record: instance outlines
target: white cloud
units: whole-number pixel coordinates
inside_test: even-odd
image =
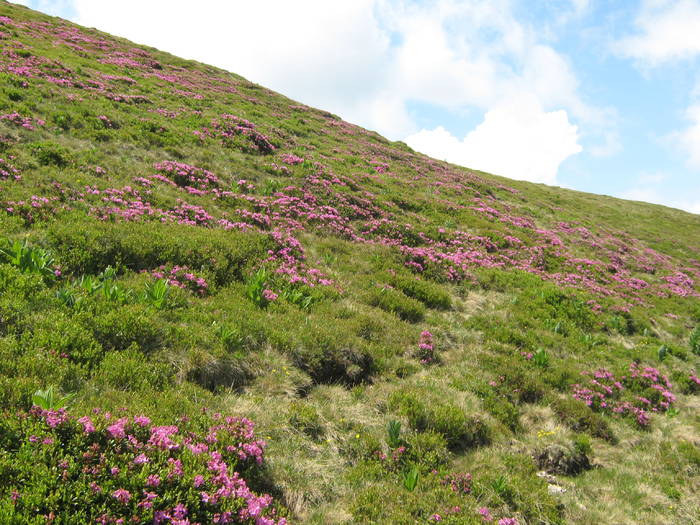
[[[679,147],[687,156],[688,165],[693,168],[700,169],[700,103],[697,103],[686,109],[686,118],[691,124],[684,129],[671,135],[670,139],[676,143]]]
[[[627,37],[615,43],[614,48],[620,55],[639,60],[643,64],[649,66],[656,66],[667,61],[691,58],[700,53],[700,39],[697,32],[700,27],[700,2],[696,0],[645,0],[634,22],[638,29],[638,33]]]
[[[569,122],[566,111],[561,110],[549,112],[544,111],[535,99],[514,101],[510,104],[492,109],[487,112],[482,123],[460,140],[441,127],[431,130],[423,130],[407,138],[406,142],[415,149],[435,157],[473,168],[517,179],[554,184],[559,166],[567,157],[583,151],[578,142],[578,128]]]
[[[380,81],[389,44],[388,36],[379,26],[374,14],[375,0],[355,0],[347,2],[267,0],[258,2],[199,0],[194,7],[190,0],[100,0],[73,0],[79,23],[121,35],[140,43],[145,43],[187,58],[194,58],[235,72],[299,100],[337,112],[355,99],[365,97]]]
[[[526,127],[530,136],[548,138],[540,146],[531,145],[524,167],[531,179],[554,182],[557,168],[565,156],[580,151],[578,132],[569,119],[581,124],[581,140],[593,154],[609,154],[618,150],[614,113],[588,105],[580,98],[578,81],[568,61],[544,42],[538,30],[515,18],[511,0],[436,0],[425,4],[407,0],[300,0],[260,0],[255,2],[199,0],[194,9],[191,0],[71,0],[75,21],[183,56],[228,69],[309,105],[323,108],[398,140],[420,131],[407,109],[409,102],[416,101],[458,112],[466,110],[485,112],[485,120],[468,142],[480,141],[480,155],[469,155],[494,171],[523,178],[502,162],[503,137],[517,137]],[[583,12],[589,0],[568,0],[568,11]],[[554,128],[563,133],[554,139],[555,148],[548,147]],[[488,146],[486,139],[497,141]]]

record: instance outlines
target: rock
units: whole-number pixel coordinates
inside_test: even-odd
[[[566,489],[558,485],[552,484],[548,484],[548,492],[551,494],[560,494],[566,492]]]
[[[534,458],[539,468],[550,474],[555,474],[576,475],[583,471],[591,468],[589,458],[584,454],[560,445],[554,444],[548,446],[535,454]]]

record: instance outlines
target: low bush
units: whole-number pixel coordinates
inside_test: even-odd
[[[405,295],[400,291],[384,287],[378,287],[371,291],[368,300],[368,304],[388,312],[393,313],[403,320],[415,323],[421,321],[425,314],[425,308],[422,303]]]
[[[150,361],[140,352],[133,348],[119,352],[108,352],[102,360],[94,378],[95,384],[106,385],[118,390],[142,392],[149,393],[155,391],[162,391],[173,383],[174,372],[169,365],[161,361]]]
[[[689,346],[692,352],[697,355],[700,355],[700,326],[697,326],[691,333],[689,339]]]
[[[97,274],[108,266],[118,266],[136,271],[155,269],[163,265],[185,266],[200,271],[209,271],[214,278],[214,284],[221,286],[236,280],[242,281],[247,270],[255,263],[267,257],[267,250],[272,248],[272,239],[266,235],[214,229],[205,230],[185,225],[154,223],[104,223],[96,220],[90,221],[80,215],[78,228],[70,216],[63,221],[52,224],[47,233],[49,242],[60,256],[60,262],[67,271],[76,275],[85,274]]]
[[[586,432],[595,437],[600,438],[612,443],[616,443],[617,439],[609,425],[601,415],[593,412],[582,402],[571,399],[564,399],[558,398],[551,401],[550,405],[558,419],[563,423],[576,432]]]
[[[265,523],[283,525],[286,521],[269,495],[256,493],[255,488],[265,476],[263,465],[264,442],[255,438],[253,423],[244,418],[198,417],[164,426],[153,425],[149,417],[105,414],[76,418],[63,410],[43,410],[35,406],[29,413],[4,413],[0,425],[0,513],[8,523],[37,523],[41,520],[65,519],[77,523],[161,522],[183,520],[202,523]]]
[[[407,296],[419,301],[429,308],[444,309],[450,308],[451,304],[451,300],[450,296],[440,285],[411,276],[397,276],[389,279],[390,284],[402,292]]]
[[[479,416],[468,416],[458,407],[447,402],[437,403],[433,402],[428,406],[421,401],[416,394],[404,391],[396,391],[390,397],[388,403],[389,408],[406,417],[411,427],[418,432],[431,431],[442,435],[451,449],[456,450],[463,450],[467,448],[488,444],[491,439],[490,429]]]
[[[310,405],[299,401],[291,404],[288,411],[288,419],[290,424],[296,429],[315,440],[319,439],[324,433],[323,425],[317,411]]]

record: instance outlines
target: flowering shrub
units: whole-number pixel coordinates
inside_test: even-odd
[[[207,189],[211,187],[215,187],[219,185],[219,179],[210,171],[180,162],[164,161],[154,164],[154,166],[161,175],[166,177],[179,186],[187,188],[188,187],[203,189]]]
[[[304,159],[294,154],[289,153],[285,153],[280,156],[281,161],[286,164],[291,165],[295,165],[300,164],[304,162]]]
[[[0,427],[0,471],[0,514],[15,523],[42,515],[47,521],[68,519],[82,523],[139,523],[170,524],[241,523],[263,525],[283,525],[287,520],[279,515],[270,495],[258,495],[250,486],[251,480],[260,475],[265,442],[255,438],[253,423],[247,419],[215,415],[211,418],[203,416],[194,421],[183,417],[176,425],[155,426],[148,417],[102,414],[96,409],[93,416],[74,417],[63,410],[45,410],[35,406],[29,413],[4,414]]]
[[[634,361],[629,368],[629,375],[616,378],[609,370],[601,369],[591,372],[582,372],[586,376],[590,376],[589,382],[585,385],[577,384],[573,385],[573,397],[584,402],[594,410],[617,414],[633,416],[640,427],[646,427],[650,421],[650,413],[667,411],[675,401],[676,397],[671,391],[672,386],[667,377],[651,366],[640,369]]]
[[[455,492],[459,494],[471,494],[472,476],[468,473],[450,473],[442,480],[442,484],[449,486]]]
[[[204,278],[195,274],[186,266],[181,266],[175,265],[169,268],[165,265],[161,265],[159,268],[150,272],[153,277],[157,279],[166,279],[169,285],[188,290],[199,295],[205,295],[208,291],[208,283]]]
[[[0,180],[5,180],[12,179],[17,181],[21,179],[20,171],[8,161],[0,157]]]
[[[422,364],[428,364],[433,363],[436,359],[435,351],[433,343],[433,334],[429,331],[425,330],[421,332],[417,353],[419,359]]]
[[[229,146],[236,146],[264,154],[271,154],[276,148],[270,142],[268,137],[255,129],[255,125],[251,122],[245,119],[229,114],[223,114],[220,119],[213,119],[211,123],[211,128],[206,127],[201,130],[196,131],[195,135],[201,139],[212,136],[221,138],[223,144]],[[241,142],[238,138],[244,138],[246,142]]]
[[[5,121],[17,126],[24,128],[28,130],[34,130],[34,124],[42,126],[46,123],[40,119],[34,119],[30,117],[24,117],[16,112],[0,115],[0,121]]]

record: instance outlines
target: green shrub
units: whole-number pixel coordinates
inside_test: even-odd
[[[42,142],[28,145],[29,149],[33,155],[42,166],[55,166],[60,168],[64,168],[68,166],[72,160],[70,152],[64,147],[51,142]]]
[[[450,449],[461,450],[471,447],[488,444],[491,440],[490,429],[482,419],[477,416],[467,416],[459,407],[445,402],[439,403],[431,403],[428,407],[414,394],[403,391],[396,391],[390,396],[388,404],[389,408],[408,418],[409,424],[417,432],[430,431],[443,435]]]
[[[0,263],[0,335],[10,333],[19,333],[28,328],[28,317],[38,314],[49,308],[52,302],[51,294],[47,289],[42,277],[37,274],[22,274],[19,268]]]
[[[508,399],[491,394],[483,398],[483,405],[486,410],[500,422],[512,431],[516,432],[521,430],[520,417],[520,412],[519,407],[508,400]]]
[[[105,350],[125,350],[135,343],[142,352],[151,352],[160,347],[164,339],[162,324],[150,314],[147,306],[139,304],[128,304],[115,309],[108,304],[99,305],[94,314],[81,314],[87,326],[91,328],[95,338]]]
[[[403,320],[415,323],[421,321],[425,314],[425,308],[422,303],[405,295],[401,292],[390,288],[375,288],[370,294],[368,304],[388,312],[393,313]]]
[[[190,381],[213,392],[241,388],[251,377],[251,373],[245,361],[237,356],[233,356],[223,351],[216,351],[210,352],[199,349],[189,351],[185,368],[185,377]]]
[[[535,403],[542,399],[546,390],[544,385],[540,378],[541,372],[536,372],[530,369],[526,368],[526,362],[521,359],[514,360],[505,356],[487,356],[482,359],[483,366],[494,371],[499,378],[498,384],[495,388],[502,395],[514,402],[521,403]]]
[[[689,346],[692,352],[697,355],[700,355],[700,326],[697,326],[691,333],[689,340]]]
[[[61,313],[56,313],[49,318],[44,318],[37,322],[31,331],[23,334],[21,341],[22,348],[26,351],[35,351],[50,352],[65,359],[90,367],[96,365],[103,356],[103,348],[87,327],[77,318],[70,317]]]
[[[354,385],[367,380],[374,371],[374,362],[372,357],[365,349],[348,346],[329,345],[320,347],[305,346],[297,349],[293,352],[294,364],[309,374],[315,383],[341,383],[347,385]]]
[[[131,391],[149,393],[155,391],[162,391],[172,383],[174,372],[169,365],[161,361],[151,361],[134,347],[120,352],[109,352],[103,358],[94,379],[94,383],[107,385],[118,390]]]
[[[586,432],[595,437],[600,438],[615,444],[617,440],[607,422],[602,416],[592,411],[583,403],[579,401],[571,399],[562,399],[558,398],[551,401],[550,405],[558,419],[576,432]]]
[[[112,224],[89,220],[81,216],[74,218],[70,216],[65,220],[51,225],[47,233],[49,242],[60,255],[60,261],[66,270],[74,274],[96,274],[111,265],[133,270],[154,269],[162,265],[186,266],[195,270],[210,272],[216,285],[222,286],[235,280],[242,281],[247,270],[258,261],[267,257],[267,250],[273,247],[271,238],[262,234],[212,229],[206,230],[185,225],[154,223],[116,223]],[[79,226],[72,224],[73,220],[79,221]]]
[[[443,467],[448,464],[450,457],[447,441],[441,433],[430,431],[424,432],[415,432],[409,435],[406,441],[406,451],[404,455],[404,461],[417,464],[421,466],[425,473]]]
[[[316,440],[323,436],[324,430],[319,416],[314,407],[306,403],[300,402],[294,402],[290,405],[288,419],[290,424],[295,428],[301,432]]]
[[[451,300],[450,295],[446,292],[437,284],[422,280],[416,277],[397,276],[389,280],[391,284],[402,292],[407,296],[417,300],[431,308],[442,309],[448,309],[451,305]]]

